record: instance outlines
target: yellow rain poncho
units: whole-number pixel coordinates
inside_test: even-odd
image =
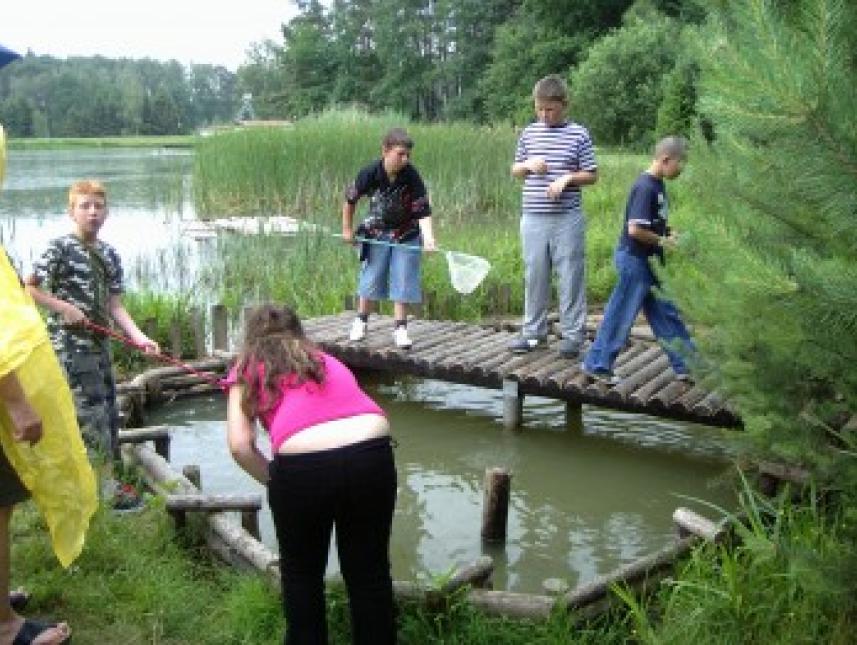
[[[13,440],[11,422],[4,407],[0,403],[0,440],[5,454],[46,520],[56,557],[65,568],[80,554],[89,522],[97,507],[96,483],[77,424],[73,399],[49,340],[44,324],[32,300],[22,288],[4,250],[0,245],[0,377],[15,373],[30,403],[43,421],[43,438],[34,445]],[[0,128],[0,150],[4,149]]]

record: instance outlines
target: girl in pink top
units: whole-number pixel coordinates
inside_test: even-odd
[[[389,540],[396,494],[396,475],[387,419],[381,409],[360,387],[346,366],[318,349],[305,337],[299,318],[290,308],[265,305],[252,311],[246,321],[244,342],[226,384],[228,391],[227,431],[229,448],[240,467],[268,488],[268,498],[278,538],[287,643],[327,643],[324,580],[332,528],[335,524],[340,567],[349,595],[354,643],[383,644],[396,642],[389,558]],[[270,460],[259,450],[256,441],[256,419],[270,433],[273,454]]]

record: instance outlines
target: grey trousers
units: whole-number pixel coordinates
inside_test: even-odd
[[[563,338],[568,338],[582,344],[585,332],[586,306],[585,267],[585,218],[580,209],[555,216],[523,214],[520,226],[525,274],[525,302],[522,335],[526,337],[545,337],[548,331],[547,314],[550,298],[550,283],[552,272],[557,274],[557,291],[561,333]]]

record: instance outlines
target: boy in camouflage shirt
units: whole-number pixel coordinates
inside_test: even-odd
[[[160,347],[140,330],[122,304],[123,272],[120,257],[112,246],[99,239],[98,234],[108,215],[105,187],[97,181],[85,180],[74,183],[69,190],[69,213],[75,226],[71,233],[53,240],[34,266],[32,274],[26,279],[27,289],[37,303],[49,309],[48,329],[55,350],[66,372],[74,397],[79,421],[86,444],[109,460],[118,456],[117,436],[118,417],[109,339],[82,325],[85,319],[100,326],[109,326],[111,319],[133,341],[152,352],[158,352]]]

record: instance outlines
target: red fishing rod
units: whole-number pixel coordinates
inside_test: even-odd
[[[130,347],[143,351],[146,355],[171,364],[180,368],[200,378],[213,385],[220,387],[222,386],[222,380],[200,371],[170,355],[158,352],[145,351],[145,346],[134,341],[127,337],[108,328],[96,324],[84,318],[81,325],[93,331],[112,338]]]

